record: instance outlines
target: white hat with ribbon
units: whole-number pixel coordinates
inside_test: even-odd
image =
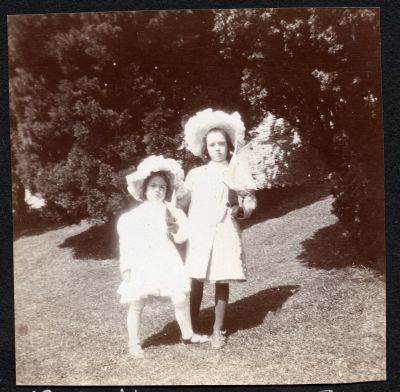
[[[214,111],[210,108],[197,113],[189,119],[184,128],[184,139],[186,144],[186,148],[196,156],[201,156],[202,144],[204,138],[211,129],[222,129],[227,132],[233,145],[236,146],[244,140],[245,127],[238,112],[230,114],[220,110]]]
[[[143,185],[146,179],[154,173],[160,172],[164,172],[168,178],[170,183],[170,191],[166,198],[170,198],[173,192],[175,192],[178,198],[184,190],[184,172],[179,162],[170,158],[165,158],[161,155],[157,156],[153,155],[144,159],[138,166],[134,172],[126,176],[127,188],[130,194],[138,201],[145,201]]]

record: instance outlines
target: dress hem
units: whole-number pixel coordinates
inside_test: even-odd
[[[235,282],[242,283],[247,281],[247,279],[229,279],[215,280],[211,280],[204,278],[197,278],[191,277],[191,279],[194,279],[201,282],[213,284],[218,283],[233,283]]]

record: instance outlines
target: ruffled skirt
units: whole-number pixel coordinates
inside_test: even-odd
[[[174,302],[183,299],[190,290],[190,281],[184,265],[174,245],[170,243],[171,247],[167,248],[161,257],[146,258],[132,267],[129,281],[123,281],[116,292],[121,296],[120,303],[127,303],[149,297],[170,297]]]

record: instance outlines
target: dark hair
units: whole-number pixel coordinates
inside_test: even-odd
[[[155,172],[151,172],[151,174],[147,177],[146,178],[143,183],[142,192],[143,194],[141,199],[146,200],[146,190],[149,183],[151,179],[157,176],[159,176],[165,180],[167,187],[165,199],[169,201],[171,200],[172,194],[172,187],[170,175],[165,171],[159,171]]]
[[[211,159],[208,152],[206,140],[208,135],[212,132],[220,132],[225,138],[227,145],[228,152],[227,153],[227,159],[229,163],[234,151],[234,146],[228,134],[224,129],[218,128],[211,128],[206,134],[203,138],[202,141],[201,152],[201,156],[205,162],[207,162]]]

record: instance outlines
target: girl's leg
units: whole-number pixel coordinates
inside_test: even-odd
[[[229,297],[229,283],[215,283],[215,319],[213,329],[214,332],[223,330],[224,326],[225,315]]]
[[[144,307],[144,300],[138,300],[136,301],[132,301],[129,308],[127,318],[127,323],[129,342],[129,347],[130,353],[134,355],[137,353],[141,352],[139,333],[140,323],[141,319],[141,315]]]
[[[190,313],[189,299],[185,296],[184,298],[177,299],[173,299],[175,310],[175,316],[181,331],[182,339],[189,339],[194,335],[191,322]]]
[[[215,288],[215,319],[213,329],[213,333],[211,341],[211,347],[214,349],[220,349],[225,346],[226,340],[225,331],[223,331],[224,325],[225,315],[228,302],[229,292],[229,285],[225,283],[216,283]]]
[[[203,295],[204,283],[196,279],[192,279],[191,282],[190,305],[190,314],[193,327],[194,331],[198,331],[199,323],[199,314]]]
[[[182,342],[186,344],[194,344],[205,343],[210,341],[210,337],[206,335],[199,335],[195,333],[192,328],[190,313],[190,309],[189,300],[187,296],[177,298],[173,298],[173,302],[175,307],[175,313],[176,319],[181,330]]]

